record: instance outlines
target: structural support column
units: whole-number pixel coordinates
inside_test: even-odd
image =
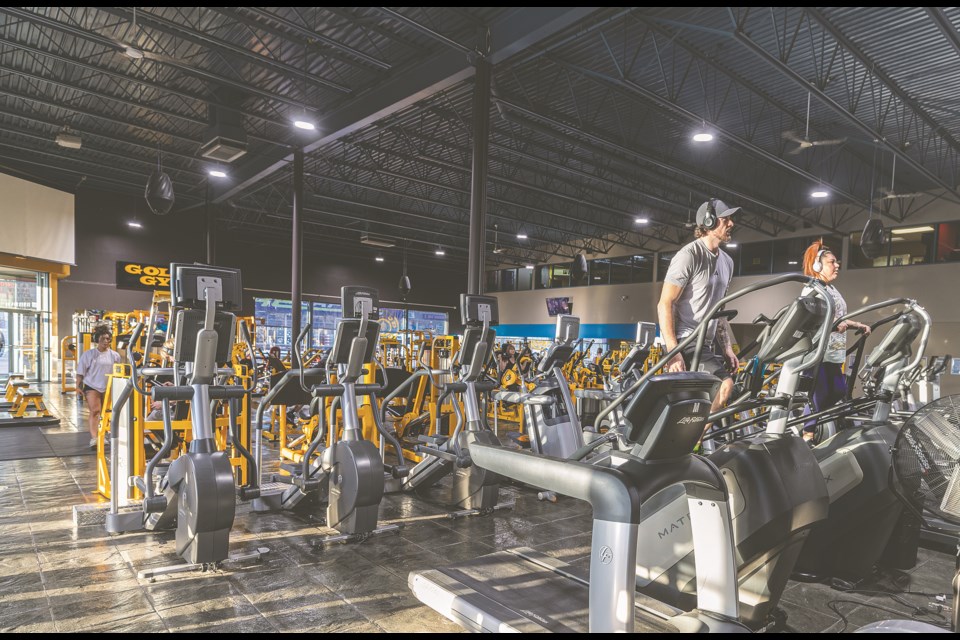
[[[489,120],[492,68],[485,55],[489,50],[489,31],[483,34],[484,40],[482,52],[477,54],[473,109],[473,152],[472,161],[470,221],[467,292],[471,294],[483,294],[485,279],[484,269],[485,263],[485,223],[487,203],[486,190],[487,184],[489,136]]]
[[[301,309],[302,291],[301,287],[302,261],[301,257],[302,239],[303,176],[304,170],[304,153],[302,148],[298,148],[294,152],[293,180],[294,184],[292,212],[291,280],[292,323],[291,346],[291,358],[293,362],[293,351],[296,347],[295,342],[301,330]]]

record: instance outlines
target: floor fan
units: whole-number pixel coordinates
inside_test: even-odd
[[[891,476],[891,489],[931,527],[938,522],[960,527],[960,395],[951,395],[927,404],[907,420],[894,442]],[[857,632],[943,632],[942,628],[932,624],[914,621],[895,620],[872,623],[861,628]],[[957,571],[953,579],[954,601],[952,611],[952,627],[955,632],[958,628],[958,607],[960,603],[960,545],[958,545]]]

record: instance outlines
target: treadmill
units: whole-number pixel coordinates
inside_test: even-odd
[[[689,453],[701,434],[710,403],[719,386],[719,379],[704,372],[681,372],[648,378],[633,396],[626,413],[634,420],[623,435],[631,453],[610,452],[601,463],[564,459],[480,443],[471,443],[472,464],[533,486],[590,502],[593,509],[592,544],[588,571],[528,548],[499,551],[445,568],[410,572],[407,583],[418,599],[468,630],[482,632],[744,632],[748,629],[739,622],[733,537],[726,485],[718,468],[706,459]],[[660,604],[636,595],[638,529],[647,503],[655,503],[664,492],[679,486],[684,490],[697,543],[713,551],[697,555],[698,608],[664,617]]]

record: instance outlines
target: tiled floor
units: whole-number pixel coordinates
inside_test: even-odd
[[[516,500],[516,508],[486,517],[452,521],[438,518],[445,511],[408,496],[387,495],[381,509],[381,520],[407,523],[400,534],[375,538],[361,545],[334,545],[316,553],[309,541],[327,531],[293,515],[255,514],[240,506],[230,542],[234,552],[265,545],[271,552],[260,562],[240,564],[214,574],[180,574],[158,578],[155,583],[137,579],[137,571],[147,566],[179,563],[170,534],[134,533],[113,537],[98,526],[73,527],[71,506],[96,501],[94,456],[0,462],[0,632],[150,631],[257,632],[265,631],[416,632],[457,632],[461,629],[418,602],[406,588],[409,570],[439,566],[519,544],[533,547],[565,560],[584,565],[590,544],[590,509],[585,503],[565,498],[557,504],[539,503],[531,490],[509,487],[503,492],[507,500]],[[850,631],[871,621],[909,616],[870,606],[905,612],[907,608],[885,596],[843,594],[821,584],[790,583],[781,600],[791,632]],[[909,590],[930,593],[948,592],[954,571],[954,558],[945,552],[922,549],[920,565],[909,573]],[[84,430],[85,411],[70,394],[61,399],[56,385],[44,385],[45,396],[62,419],[62,430]],[[932,600],[926,596],[903,596],[920,608]],[[847,619],[846,624],[828,605],[832,600]]]

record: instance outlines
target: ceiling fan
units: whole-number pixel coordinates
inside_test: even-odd
[[[494,233],[493,254],[500,254],[504,252],[504,248],[499,246],[498,247],[497,239],[498,225],[494,223]]]
[[[782,137],[798,144],[796,148],[787,153],[794,155],[799,153],[804,150],[812,147],[833,145],[840,144],[846,141],[845,136],[844,138],[825,140],[809,140],[809,124],[811,95],[808,91],[807,111],[806,118],[806,129],[803,139],[799,138],[797,133],[790,131],[783,131]]]
[[[891,179],[891,185],[889,189],[881,186],[880,190],[883,195],[881,199],[882,200],[913,198],[924,194],[919,192],[909,193],[905,193],[899,194],[894,191],[894,186],[896,163],[896,154],[893,155],[893,167]]]

